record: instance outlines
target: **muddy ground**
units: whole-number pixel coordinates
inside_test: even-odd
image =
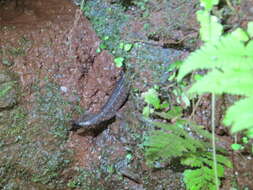
[[[198,25],[194,15],[199,6],[198,1],[151,1],[143,4],[145,10],[138,6],[119,1],[105,0],[86,1],[84,16],[76,4],[67,0],[22,0],[16,1],[6,0],[0,2],[0,104],[0,157],[0,189],[73,189],[96,190],[119,190],[123,189],[136,190],[160,190],[165,189],[176,190],[185,189],[182,179],[182,171],[180,167],[174,166],[153,169],[147,166],[143,154],[142,142],[145,134],[148,129],[137,117],[142,110],[143,104],[140,94],[155,84],[166,85],[169,64],[177,60],[181,60],[200,45],[198,38]],[[128,101],[119,111],[119,115],[98,134],[86,133],[81,130],[70,133],[71,121],[86,112],[98,112],[110,95],[122,69],[116,67],[113,61],[116,56],[124,54],[127,59],[126,66],[133,74],[130,79],[132,84],[132,89]],[[231,153],[233,160],[238,163],[233,171],[229,171],[223,185],[223,189],[229,189],[232,182],[236,181],[241,188],[246,187],[253,188],[252,177],[252,159],[247,155]],[[204,125],[208,130],[210,113],[210,96],[204,96],[194,116],[194,120]],[[217,134],[221,137],[224,146],[231,152],[229,144],[233,141],[225,127],[218,124]],[[124,52],[117,48],[122,39],[135,45],[130,52]],[[227,25],[231,25],[238,20],[228,13]],[[226,106],[227,100],[220,98],[218,107]],[[240,19],[241,25],[245,25],[249,16]],[[221,108],[216,116],[221,119],[224,112]],[[238,6],[239,11],[245,10],[246,6]],[[109,40],[100,40],[108,36]],[[106,46],[105,51],[100,45]]]

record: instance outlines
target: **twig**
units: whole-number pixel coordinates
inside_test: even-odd
[[[190,119],[192,119],[195,114],[196,110],[198,107],[203,97],[203,95],[201,95],[194,106],[193,107],[192,114],[191,112]]]

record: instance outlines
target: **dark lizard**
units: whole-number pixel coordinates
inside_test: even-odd
[[[80,128],[86,127],[88,128],[92,126],[97,126],[102,123],[111,119],[115,116],[117,112],[122,106],[125,102],[128,96],[129,88],[129,83],[127,80],[126,74],[122,71],[120,75],[120,79],[116,82],[116,85],[111,95],[105,104],[97,114],[89,115],[85,117],[75,121],[73,121],[71,131],[75,131]]]

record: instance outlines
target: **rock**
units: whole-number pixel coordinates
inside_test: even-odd
[[[122,168],[120,171],[120,172],[122,175],[123,176],[139,184],[142,183],[139,175],[136,173],[130,170],[130,168]]]

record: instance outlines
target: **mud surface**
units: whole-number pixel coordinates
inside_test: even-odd
[[[3,148],[2,163],[7,162],[12,166],[16,164],[27,171],[27,176],[31,176],[35,179],[28,182],[23,188],[29,187],[31,181],[47,184],[45,188],[42,184],[42,189],[51,188],[58,188],[65,183],[64,178],[58,182],[52,184],[51,180],[63,175],[69,178],[64,169],[71,153],[64,154],[71,149],[75,150],[74,157],[79,166],[89,166],[88,158],[94,159],[91,151],[86,152],[82,150],[93,145],[89,137],[83,137],[76,134],[70,134],[68,142],[66,145],[67,130],[70,126],[69,121],[72,117],[73,112],[79,117],[81,107],[91,112],[98,111],[110,94],[120,70],[114,66],[111,55],[104,51],[97,55],[96,50],[99,44],[99,39],[92,30],[90,24],[70,1],[24,1],[20,0],[17,5],[14,1],[7,1],[0,7],[1,63],[1,70],[12,73],[18,76],[18,82],[21,92],[16,92],[13,85],[16,80],[8,79],[9,75],[2,73],[1,87],[8,90],[7,96],[1,96],[1,108],[11,108],[11,112],[3,110],[1,118],[1,141]],[[19,184],[11,179],[7,170],[3,175],[6,179],[1,182],[1,187],[8,188]],[[41,169],[40,162],[45,162],[52,165]],[[31,161],[32,155],[36,155],[37,162]],[[15,144],[17,137],[21,138],[19,144]],[[10,114],[16,114],[13,121]],[[22,182],[24,176],[17,176]],[[21,153],[24,158],[17,158]],[[7,127],[10,122],[13,128]],[[9,89],[5,87],[9,82]],[[19,97],[19,102],[17,102],[17,93]],[[24,144],[22,148],[18,148],[22,144]],[[70,146],[74,143],[78,146]],[[52,173],[48,173],[49,169]]]
[[[198,1],[151,1],[144,3],[146,11],[142,10],[142,4],[137,6],[119,1],[105,0],[87,0],[85,6],[85,15],[69,0],[17,0],[2,0],[0,4],[0,134],[0,189],[73,189],[96,190],[140,190],[185,189],[182,179],[182,171],[175,165],[152,169],[146,165],[144,157],[142,143],[148,128],[136,118],[142,110],[143,102],[139,95],[156,84],[160,85],[168,98],[171,88],[166,86],[169,74],[168,69],[173,61],[180,60],[187,56],[189,52],[199,46],[198,33],[198,26],[194,14],[198,7]],[[110,95],[118,78],[121,68],[117,68],[113,62],[116,56],[124,56],[126,65],[132,75],[130,80],[133,89],[127,103],[119,111],[118,116],[109,122],[99,134],[87,133],[81,130],[69,133],[70,121],[87,112],[95,113],[101,108]],[[223,189],[229,189],[231,181],[237,180],[240,187],[252,187],[252,168],[246,167],[252,164],[252,159],[247,155],[237,153],[230,158],[237,164],[233,171],[228,171],[227,177],[223,182]],[[192,117],[197,123],[205,126],[209,131],[210,121],[210,96],[203,96],[198,108]],[[222,146],[230,151],[231,138],[222,123],[217,122],[217,133],[220,137]],[[226,107],[232,102],[221,96],[217,103],[217,121],[222,120]],[[122,39],[133,44],[131,52],[126,52],[119,48]],[[241,11],[246,10],[247,14],[252,16],[251,11],[247,5],[248,1],[241,7],[235,7]],[[228,25],[238,20],[229,14]],[[240,23],[244,25],[247,20],[244,16]]]
[[[1,113],[1,172],[1,188],[8,189],[22,188],[27,189],[66,189],[76,187],[84,189],[138,189],[143,189],[142,182],[130,176],[135,172],[128,169],[128,165],[132,160],[128,142],[132,141],[131,146],[135,146],[136,144],[126,128],[127,123],[123,121],[117,121],[107,130],[96,138],[88,134],[66,132],[70,128],[69,120],[78,116],[84,111],[95,112],[99,110],[110,94],[117,79],[120,69],[117,69],[112,61],[113,57],[107,52],[96,53],[100,41],[86,18],[82,16],[81,12],[68,1],[53,1],[18,1],[17,5],[15,1],[6,1],[0,6],[1,46],[1,66],[2,74],[1,87],[6,93],[1,96],[1,108],[5,109]],[[137,172],[141,175],[142,169]],[[110,176],[104,179],[105,174]]]

